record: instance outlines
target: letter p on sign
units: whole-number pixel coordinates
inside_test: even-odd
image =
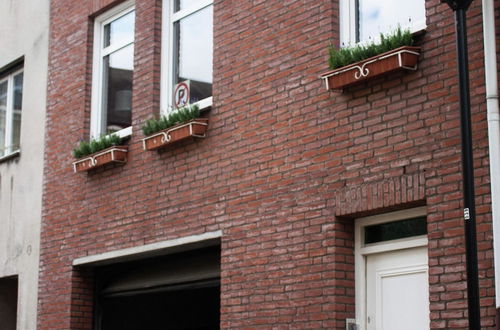
[[[176,108],[180,108],[189,104],[190,98],[190,94],[189,81],[184,81],[179,83],[175,86],[174,95],[174,107]]]

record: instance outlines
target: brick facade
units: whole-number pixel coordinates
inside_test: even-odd
[[[71,172],[71,148],[89,133],[93,17],[119,2],[106,0],[84,1],[52,0],[44,192],[38,329],[92,329],[92,272],[71,267],[73,259],[221,229],[221,328],[311,328],[345,329],[345,319],[354,317],[354,247],[353,219],[357,217],[426,204],[428,220],[431,329],[467,328],[465,261],[461,208],[460,137],[453,15],[447,6],[436,0],[426,1],[427,31],[417,40],[422,49],[418,72],[396,73],[351,87],[343,93],[326,91],[318,75],[327,70],[327,46],[338,41],[338,1],[242,1],[214,0],[214,104],[208,115],[210,121],[207,139],[185,142],[160,152],[142,151],[140,125],[159,110],[160,78],[161,0],[136,0],[136,26],[133,104],[133,135],[129,143],[129,161],[125,166],[108,167],[79,175]],[[494,329],[495,304],[486,111],[485,107],[481,7],[476,0],[468,12],[470,64],[473,122],[482,328]]]

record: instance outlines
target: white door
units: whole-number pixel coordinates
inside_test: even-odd
[[[419,247],[372,254],[366,256],[366,323],[368,330],[424,330],[430,328],[429,307],[428,268],[427,247]]]

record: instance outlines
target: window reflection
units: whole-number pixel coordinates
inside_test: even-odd
[[[12,150],[18,150],[20,147],[20,134],[21,122],[22,100],[23,77],[23,73],[19,73],[18,75],[14,76],[14,93],[13,114],[13,118],[12,141]]]
[[[381,33],[385,33],[393,31],[399,26],[402,28],[420,27],[425,25],[425,1],[421,0],[410,0],[404,1],[404,6],[399,0],[358,0],[358,25],[359,29],[358,41],[367,41],[372,40],[377,41]]]
[[[134,46],[131,44],[109,55],[104,58],[104,86],[105,94],[103,100],[103,118],[106,124],[105,133],[111,133],[127,127],[131,126],[131,112],[132,90],[133,68],[133,60]]]
[[[174,32],[176,43],[174,50],[174,84],[184,81],[189,80],[190,88],[191,104],[212,96],[212,65],[213,43],[213,34],[212,30],[213,22],[213,6],[209,6],[182,19],[174,24]]]
[[[111,45],[117,45],[129,43],[134,40],[134,32],[135,12],[133,11],[104,26],[104,47],[107,47]]]
[[[176,12],[187,8],[192,6],[192,5],[197,3],[201,1],[199,0],[175,0],[174,5],[174,12]]]
[[[369,244],[398,239],[427,234],[427,226],[426,217],[415,218],[373,225],[366,226],[364,236],[365,244]]]
[[[3,81],[5,82],[0,83],[0,157],[4,155],[5,155],[6,151],[4,147],[5,147],[6,140],[5,142],[6,135],[6,120],[7,92],[7,81]]]

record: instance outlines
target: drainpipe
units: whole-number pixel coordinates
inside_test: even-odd
[[[471,113],[470,99],[467,32],[466,15],[467,10],[473,0],[440,0],[447,3],[454,12],[455,16],[456,39],[457,49],[457,60],[459,91],[459,103],[461,131],[462,159],[463,195],[463,211],[465,235],[465,249],[467,281],[467,290],[468,312],[469,330],[481,330],[479,289],[477,244],[476,225],[476,216],[474,182]]]
[[[496,46],[494,0],[482,0],[483,25],[485,69],[486,95],[488,129],[490,166],[491,196],[494,245],[495,280],[496,312],[496,329],[500,329],[500,138],[499,109],[498,96]]]

